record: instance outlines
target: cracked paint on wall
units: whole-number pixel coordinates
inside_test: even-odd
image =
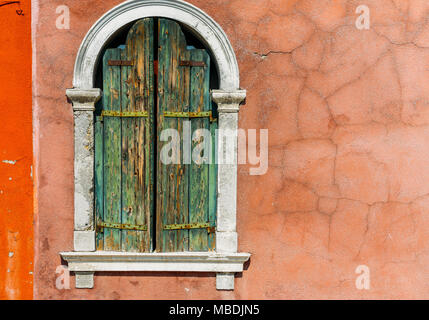
[[[429,3],[425,0],[196,0],[190,1],[213,17],[226,32],[234,48],[239,64],[242,88],[247,90],[247,104],[240,110],[240,127],[246,129],[269,129],[269,170],[265,176],[250,176],[247,165],[239,166],[237,219],[240,251],[253,253],[248,269],[237,279],[235,292],[219,292],[214,289],[215,278],[209,275],[157,274],[115,274],[95,277],[95,288],[91,290],[59,290],[55,288],[56,267],[61,264],[58,252],[73,249],[73,120],[71,107],[65,99],[65,90],[71,86],[75,55],[85,34],[99,17],[121,1],[55,1],[39,0],[39,23],[36,33],[38,127],[38,209],[39,215],[36,245],[39,249],[35,277],[35,297],[40,298],[137,299],[207,299],[232,298],[243,299],[386,298],[395,299],[429,298],[428,276],[429,252],[429,69]],[[56,30],[54,6],[62,4],[70,6],[71,30]],[[371,290],[357,290],[355,268],[364,264],[371,269]],[[355,25],[357,7],[363,3],[370,8],[371,25],[369,30],[358,30]]]

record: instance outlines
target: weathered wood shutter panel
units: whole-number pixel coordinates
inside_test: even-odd
[[[137,22],[130,31],[127,38],[126,47],[122,52],[122,60],[127,61],[132,61],[134,65],[122,67],[122,111],[129,112],[138,112],[143,113],[136,117],[122,117],[122,223],[125,224],[146,226],[148,231],[122,230],[122,250],[142,252],[149,251],[151,246],[150,233],[153,208],[153,146],[154,89],[153,68],[153,19],[144,19]],[[147,116],[141,115],[147,112]]]
[[[188,166],[183,164],[182,159],[183,151],[183,130],[184,118],[164,117],[165,112],[189,112],[189,98],[190,82],[188,69],[179,67],[180,60],[185,58],[187,54],[185,38],[176,22],[164,19],[159,19],[159,27],[158,32],[159,36],[158,67],[158,139],[164,129],[174,129],[180,133],[181,140],[178,152],[180,164],[166,164],[159,160],[157,176],[158,189],[157,210],[158,215],[157,224],[157,237],[158,250],[163,252],[186,251],[189,245],[189,230],[164,230],[164,226],[175,224],[185,224],[189,223],[188,170]],[[158,140],[158,155],[159,156],[164,143]]]
[[[100,102],[96,104],[95,119],[94,138],[95,160],[94,164],[95,170],[94,176],[95,192],[95,213],[96,225],[101,222],[103,222],[104,214],[103,215],[104,207],[104,160],[103,154],[104,152],[104,131],[102,118],[101,113],[103,109],[105,97],[103,97]],[[97,250],[104,250],[104,234],[98,231],[97,227],[96,234],[96,246]],[[104,66],[104,60],[103,62],[103,68]]]
[[[107,49],[103,59],[103,75],[104,79],[103,102],[103,112],[111,112],[101,117],[96,117],[96,165],[95,169],[96,181],[96,204],[97,222],[104,223],[103,228],[98,228],[97,239],[97,247],[104,250],[145,252],[151,250],[151,237],[153,204],[154,154],[153,146],[154,136],[154,99],[153,56],[153,19],[143,19],[136,23],[129,32],[125,49]],[[100,233],[104,235],[104,241],[101,241]],[[100,188],[101,179],[104,187]],[[126,63],[117,63],[119,60]]]
[[[213,228],[198,228],[197,224],[209,225],[214,228],[216,207],[216,169],[207,163],[213,155],[206,147],[207,157],[206,163],[196,164],[193,160],[191,154],[185,155],[184,143],[191,143],[190,152],[202,141],[202,137],[197,130],[206,129],[214,137],[215,125],[210,123],[210,116],[192,117],[186,117],[182,114],[188,112],[194,113],[211,112],[211,106],[209,91],[210,67],[210,58],[207,52],[201,49],[188,49],[184,35],[179,25],[171,20],[159,19],[159,59],[158,82],[158,139],[163,129],[176,129],[180,134],[180,164],[164,164],[158,161],[157,181],[158,185],[157,212],[157,238],[158,250],[166,252],[181,251],[205,251],[214,249],[214,235]],[[158,155],[166,142],[158,141]],[[186,133],[190,139],[194,132],[198,133],[191,142],[187,140]],[[175,224],[178,229],[167,229]],[[173,116],[166,116],[165,112],[171,112]],[[185,163],[186,158],[191,161],[189,165]],[[178,225],[182,225],[184,229],[179,229]]]
[[[217,199],[218,173],[217,158],[218,148],[217,144],[218,140],[216,136],[218,127],[218,121],[213,121],[210,125],[210,129],[212,141],[212,147],[211,162],[209,166],[209,221],[216,231],[217,211]],[[216,232],[209,233],[208,242],[208,251],[214,251],[215,249],[216,237],[215,239]],[[212,108],[212,112],[215,113],[213,106]]]
[[[103,117],[104,133],[104,146],[103,150],[104,173],[103,177],[104,195],[104,202],[103,221],[109,223],[121,224],[121,119],[117,117]],[[121,49],[110,49],[106,51],[103,62],[104,70],[104,88],[103,92],[104,108],[110,111],[121,112],[121,72],[120,67],[114,66],[108,66],[108,60],[121,60]],[[113,228],[104,228],[104,250],[121,251],[121,230]]]
[[[189,189],[190,207],[189,215],[190,219],[190,223],[201,223],[209,221],[209,171],[210,149],[204,148],[203,150],[205,154],[199,154],[202,156],[201,163],[196,163],[197,159],[194,154],[190,167],[189,178],[190,191]],[[204,112],[211,111],[211,103],[209,93],[209,82],[210,58],[206,51],[194,49],[190,51],[190,61],[202,61],[207,67],[190,67],[191,78],[190,112]],[[192,151],[204,144],[204,139],[206,138],[201,130],[206,130],[210,135],[210,118],[191,118],[192,146]],[[190,229],[189,234],[190,239],[189,246],[189,251],[206,251],[209,247],[209,238],[207,229]]]

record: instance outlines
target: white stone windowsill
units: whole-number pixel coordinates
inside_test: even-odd
[[[63,259],[68,262],[69,271],[78,272],[117,271],[143,271],[166,272],[212,272],[229,273],[242,272],[244,263],[250,258],[250,253],[226,253],[204,252],[153,253],[136,253],[122,252],[97,251],[93,252],[61,252],[60,254]]]

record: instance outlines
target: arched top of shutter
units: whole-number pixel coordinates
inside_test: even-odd
[[[160,17],[172,19],[180,22],[189,27],[208,47],[214,56],[220,80],[220,89],[231,91],[239,89],[239,73],[237,61],[232,47],[225,33],[219,25],[203,11],[192,5],[183,1],[177,0],[149,0],[145,1],[137,0],[129,0],[117,6],[108,12],[95,23],[83,40],[76,59],[73,84],[75,88],[86,89],[90,89],[94,87],[95,76],[98,62],[105,46],[114,35],[122,28],[132,22],[145,17]]]

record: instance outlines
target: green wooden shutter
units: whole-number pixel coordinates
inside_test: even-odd
[[[122,223],[134,225],[146,225],[149,232],[123,230],[122,251],[148,251],[151,246],[150,234],[153,208],[153,166],[154,162],[153,155],[154,128],[153,123],[154,115],[154,93],[153,50],[153,19],[144,19],[137,22],[130,31],[127,38],[126,47],[123,53],[123,59],[134,62],[132,67],[122,67],[123,104],[122,111],[147,113],[147,117],[136,117],[122,118]]]
[[[103,130],[104,139],[103,154],[103,162],[104,166],[103,171],[103,209],[103,221],[106,223],[117,224],[121,224],[121,119],[116,117],[103,117]],[[105,110],[121,112],[121,89],[120,85],[121,79],[121,72],[120,67],[114,66],[108,66],[108,60],[120,60],[121,56],[121,49],[110,49],[105,52],[103,63],[104,69],[104,84],[103,97]],[[120,251],[121,247],[121,230],[113,228],[104,228],[104,250]]]
[[[204,50],[187,46],[185,37],[179,25],[169,19],[158,19],[158,26],[154,25],[155,18],[148,18],[136,22],[128,34],[126,45],[115,49],[107,49],[103,59],[103,89],[102,110],[95,115],[95,205],[97,225],[97,250],[148,252],[154,249],[163,252],[215,250],[215,233],[217,186],[217,172],[215,144],[215,131],[218,124],[212,116],[212,106],[209,93],[210,71],[210,55]],[[160,161],[160,152],[164,143],[160,139],[161,132],[166,129],[176,129],[180,135],[180,164],[165,164]],[[204,140],[203,135],[196,135],[192,141],[185,139],[184,132],[185,128],[189,136],[203,129],[210,133],[207,138],[212,140],[212,150],[205,149],[205,157],[211,157],[212,164],[191,162],[184,163],[185,158],[192,160],[190,153],[184,157],[184,143],[188,143],[191,151]],[[154,71],[154,53],[158,50],[158,69]],[[154,48],[154,33],[158,31],[158,48]],[[156,84],[158,89],[156,102],[154,96]]]
[[[181,137],[179,154],[183,156],[183,118],[164,117],[164,112],[189,112],[189,103],[190,81],[188,68],[179,68],[179,62],[187,54],[185,38],[177,24],[172,21],[164,19],[159,19],[158,72],[158,139],[162,130],[175,129],[180,133]],[[164,252],[185,251],[189,246],[189,230],[164,230],[164,225],[189,224],[189,180],[188,166],[183,164],[165,164],[158,160],[157,182],[158,186],[157,213],[157,240],[158,250]],[[158,141],[158,154],[159,156],[164,143]]]
[[[193,160],[190,165],[189,178],[189,196],[190,202],[189,211],[189,221],[191,224],[196,223],[209,222],[209,167],[208,160],[206,163],[198,164]],[[209,84],[210,58],[206,51],[194,49],[190,53],[190,61],[203,61],[206,67],[190,67],[191,79],[190,112],[204,112],[211,111],[211,105],[209,91]],[[189,251],[207,251],[209,247],[209,234],[207,229],[190,229],[189,234]],[[198,130],[205,129],[210,133],[210,118],[191,118],[191,132],[193,133],[192,144],[192,151],[200,144],[204,138]],[[210,153],[210,150],[205,151]],[[207,160],[211,159],[208,156]]]
[[[216,204],[216,182],[217,176],[216,167],[207,163],[201,164],[185,164],[184,145],[184,129],[187,130],[186,123],[190,124],[190,135],[198,129],[206,129],[214,135],[216,124],[210,121],[212,117],[201,114],[211,112],[211,105],[209,93],[210,67],[210,57],[205,50],[187,48],[185,37],[179,25],[171,20],[159,19],[159,50],[158,89],[158,139],[163,129],[177,129],[181,136],[180,155],[181,164],[164,164],[158,161],[157,183],[158,187],[157,210],[157,240],[158,250],[163,252],[186,251],[205,251],[214,249],[214,233]],[[197,136],[192,143],[193,148],[199,143],[201,138]],[[158,155],[159,155],[164,143],[158,140]],[[186,113],[195,115],[186,117]]]
[[[103,115],[96,117],[95,134],[96,163],[95,170],[97,233],[97,247],[104,250],[146,252],[151,250],[151,239],[153,203],[154,159],[153,143],[154,139],[154,89],[153,66],[153,19],[142,19],[134,25],[128,35],[125,48],[107,49],[103,59]]]

